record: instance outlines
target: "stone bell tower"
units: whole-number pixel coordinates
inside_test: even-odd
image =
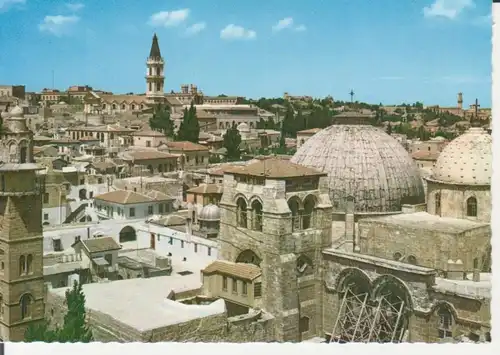
[[[43,244],[42,223],[42,204],[43,182],[36,173],[40,168],[33,162],[33,134],[28,128],[21,108],[16,106],[10,112],[2,113],[3,127],[0,151],[0,330],[0,336],[3,341],[23,341],[26,328],[31,324],[38,322],[44,318]]]
[[[260,266],[262,274],[262,295],[258,303],[262,309],[275,317],[275,340],[283,342],[296,342],[322,334],[322,306],[321,297],[323,285],[322,280],[322,250],[331,246],[331,205],[325,173],[280,159],[268,158],[243,167],[239,166],[226,171],[224,175],[224,192],[220,203],[221,215],[220,231],[218,239],[220,246],[220,257],[228,261],[251,263]]]
[[[164,99],[164,61],[161,55],[157,36],[158,35],[154,34],[151,47],[149,56],[146,63],[147,67],[146,80],[146,86],[147,84],[146,93],[147,101],[151,104],[163,103]]]

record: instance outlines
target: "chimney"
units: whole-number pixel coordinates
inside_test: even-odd
[[[186,232],[187,240],[190,241],[191,241],[192,231],[192,223],[193,223],[191,218],[189,217],[187,218],[186,219]]]
[[[480,276],[480,272],[478,258],[476,258],[474,259],[473,272],[473,282],[479,282],[481,278]]]
[[[459,259],[455,262],[451,260],[448,260],[447,265],[447,279],[454,280],[463,280],[464,278],[464,269],[463,262]]]
[[[462,109],[463,105],[463,95],[460,91],[457,96],[457,102],[458,108]]]

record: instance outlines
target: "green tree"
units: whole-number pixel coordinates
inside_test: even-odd
[[[282,123],[282,135],[284,134],[285,136],[290,137],[296,135],[295,124],[294,110],[292,106],[293,105],[288,105]]]
[[[150,118],[149,122],[151,129],[164,133],[166,137],[173,138],[174,136],[174,124],[170,116],[170,112],[169,112],[168,108],[158,104],[155,108],[153,116]]]
[[[200,128],[196,113],[196,109],[192,103],[189,109],[186,108],[184,111],[183,119],[180,125],[177,137],[177,141],[189,141],[194,143],[198,143],[199,137]]]
[[[227,151],[227,156],[226,156],[229,161],[235,161],[240,159],[240,153],[241,153],[240,149],[241,141],[242,141],[241,136],[237,128],[236,124],[233,124],[231,128],[227,130],[223,137],[223,146]]]
[[[258,130],[259,129],[264,129],[266,128],[266,124],[265,120],[261,117],[260,117],[259,121],[256,126]]]
[[[85,296],[82,289],[82,285],[75,281],[72,288],[66,291],[66,300],[67,312],[65,316],[62,328],[56,327],[49,329],[48,322],[45,321],[37,325],[30,325],[25,332],[25,341],[28,342],[78,342],[87,343],[93,340],[92,332],[86,324]]]

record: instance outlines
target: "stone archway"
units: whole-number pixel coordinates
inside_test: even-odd
[[[383,343],[390,342],[399,343],[405,338],[408,327],[408,320],[413,308],[410,291],[402,281],[391,275],[382,275],[372,282],[362,270],[354,268],[347,268],[342,271],[337,279],[337,289],[339,293],[340,307],[331,337],[331,341],[343,343],[348,342],[376,342]]]
[[[262,259],[253,251],[249,249],[248,249],[241,252],[236,259],[236,263],[246,263],[255,265],[259,267],[262,261]]]
[[[120,231],[119,236],[119,242],[121,243],[135,241],[137,240],[137,237],[136,232],[134,228],[130,226],[126,226]]]

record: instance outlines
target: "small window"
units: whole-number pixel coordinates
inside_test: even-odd
[[[242,293],[243,295],[247,295],[248,292],[247,287],[248,287],[246,282],[242,282]]]
[[[438,311],[439,322],[438,329],[438,334],[439,338],[443,339],[446,338],[451,338],[452,336],[452,332],[453,318],[451,312],[447,309],[443,307]]]
[[[184,248],[184,242],[185,241],[181,240],[181,248]]]
[[[228,278],[225,276],[223,276],[223,280],[222,287],[223,290],[227,290],[228,284]]]
[[[211,256],[211,247],[208,247],[207,250],[208,256]]]
[[[159,207],[159,214],[163,214],[163,205],[161,202],[158,207]]]
[[[417,260],[415,256],[411,255],[408,258],[408,263],[413,264],[411,265],[415,265],[417,264]]]
[[[194,244],[194,251],[196,254],[198,250],[198,246],[195,242]]]
[[[233,293],[237,293],[237,280],[233,278],[232,281],[232,291]]]
[[[309,329],[309,318],[307,317],[301,317],[299,321],[299,332],[307,332]]]
[[[44,193],[43,198],[43,202],[44,204],[48,204],[49,202],[49,193]]]
[[[148,206],[148,215],[152,215],[153,213],[153,206]]]
[[[261,282],[259,282],[254,284],[254,297],[261,297],[262,295],[262,286]]]
[[[170,236],[168,244],[169,243],[171,245],[173,245],[173,238],[171,237]]]
[[[49,214],[45,213],[44,214],[44,219],[46,222],[49,218]]]
[[[135,208],[131,208],[130,207],[129,212],[130,217],[135,217]]]

